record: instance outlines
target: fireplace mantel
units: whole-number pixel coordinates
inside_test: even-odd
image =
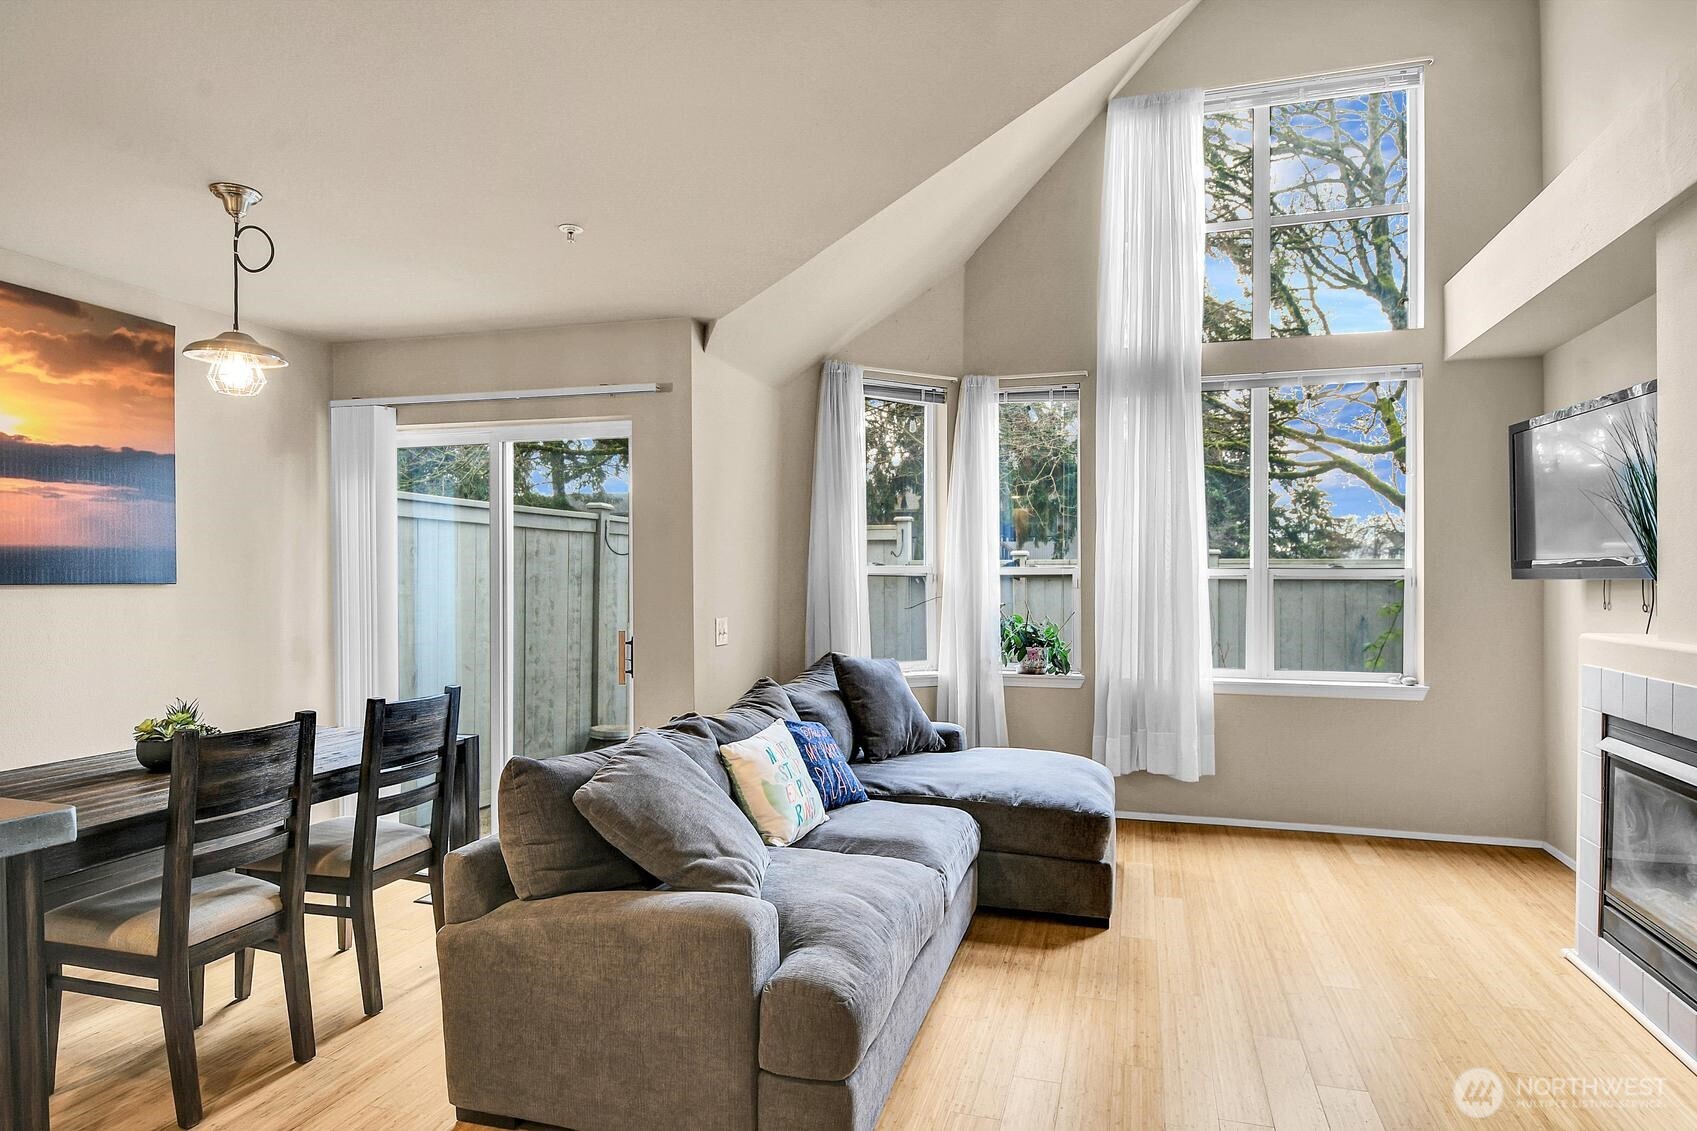
[[[1632,674],[1697,687],[1697,644],[1665,639],[1654,635],[1589,633],[1580,635],[1579,653],[1581,666]]]

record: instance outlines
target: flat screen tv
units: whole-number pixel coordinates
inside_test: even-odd
[[[1656,381],[1650,381],[1513,425],[1510,430],[1512,573],[1515,578],[1648,579],[1654,575],[1638,540],[1612,500],[1618,475],[1647,435],[1653,453],[1656,416]]]

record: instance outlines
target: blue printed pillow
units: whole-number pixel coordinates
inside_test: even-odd
[[[848,804],[868,800],[868,795],[846,761],[839,746],[825,725],[814,722],[785,721],[786,725],[795,741],[826,810],[836,809]]]

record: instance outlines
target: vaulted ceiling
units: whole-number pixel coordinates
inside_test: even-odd
[[[217,179],[244,181],[267,193],[252,218],[277,237],[277,266],[244,287],[244,309],[257,322],[335,340],[680,314],[710,320],[734,311],[1181,7],[1179,0],[835,0],[581,0],[561,2],[170,0],[14,0],[0,8],[0,245],[212,308],[227,304],[227,222],[204,184]],[[587,234],[570,247],[554,228],[561,220],[585,224]]]

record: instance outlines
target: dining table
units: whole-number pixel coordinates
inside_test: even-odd
[[[144,770],[132,749],[0,771],[0,931],[5,949],[0,968],[0,1011],[7,1028],[0,1054],[0,1131],[44,1131],[48,1128],[47,1029],[43,927],[44,910],[74,898],[161,874],[170,774]],[[364,733],[358,728],[319,727],[316,732],[312,800],[317,805],[357,794]],[[449,837],[450,847],[458,848],[480,836],[480,742],[475,734],[458,737]]]

